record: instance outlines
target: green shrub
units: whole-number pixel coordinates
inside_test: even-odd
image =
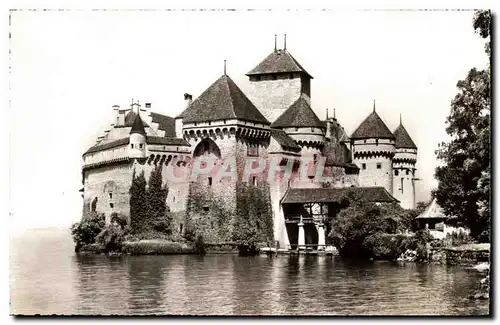
[[[73,224],[71,228],[72,237],[75,244],[75,251],[78,252],[83,246],[95,243],[96,237],[102,230],[105,225],[105,214],[99,213],[93,211],[86,214],[82,217],[81,221]]]

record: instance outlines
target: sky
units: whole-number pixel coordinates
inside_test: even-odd
[[[473,11],[238,11],[234,12],[168,11],[17,11],[11,13],[9,117],[10,149],[10,228],[15,229],[69,225],[81,218],[82,200],[80,195],[82,155],[94,142],[101,131],[114,120],[113,105],[128,106],[132,99],[152,103],[152,111],[175,117],[184,108],[183,94],[189,92],[195,99],[223,73],[223,61],[227,60],[227,74],[245,91],[248,87],[247,73],[274,49],[274,35],[278,33],[278,47],[283,48],[283,34],[287,33],[287,49],[314,78],[311,87],[312,108],[321,119],[335,108],[337,119],[350,135],[369,113],[375,98],[377,112],[392,131],[398,126],[401,113],[404,125],[418,147],[417,176],[422,179],[417,186],[417,201],[429,200],[431,189],[438,185],[433,176],[437,161],[434,152],[441,141],[446,141],[445,121],[450,109],[450,102],[457,92],[456,84],[472,67],[485,68],[487,58],[484,52],[484,42],[472,29]]]

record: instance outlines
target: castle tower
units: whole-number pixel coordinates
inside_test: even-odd
[[[359,167],[359,186],[363,187],[378,186],[383,186],[391,195],[393,192],[393,177],[392,162],[395,152],[395,137],[383,121],[376,112],[374,101],[373,111],[359,126],[353,133],[350,138],[351,151],[353,156],[353,162]]]
[[[400,125],[394,130],[395,140],[395,155],[393,159],[393,172],[394,176],[393,183],[393,196],[401,202],[401,206],[406,209],[413,209],[416,207],[415,196],[415,179],[417,156],[417,147],[404,127],[400,119]]]
[[[188,211],[188,217],[198,223],[204,237],[208,240],[230,240],[230,238],[220,238],[221,230],[224,226],[217,221],[220,216],[220,209],[225,209],[231,216],[235,214],[237,202],[237,186],[242,177],[243,169],[246,162],[246,157],[264,157],[266,153],[265,147],[270,137],[270,124],[230,77],[224,74],[191,103],[181,115],[183,126],[183,137],[191,144],[193,161],[193,172],[198,168],[206,171],[206,173],[191,174],[189,196],[196,199],[205,209],[200,211],[192,210]],[[247,183],[259,186],[263,184],[265,174],[248,177]],[[227,173],[231,176],[220,176]],[[214,204],[220,205],[215,208]],[[207,165],[214,163],[211,167]],[[229,235],[228,231],[223,233]]]
[[[310,106],[309,102],[305,95],[302,95],[272,123],[271,127],[274,128],[281,129],[301,147],[301,156],[310,156],[314,159],[315,163],[321,155],[325,139],[325,132],[326,128],[325,123],[321,122]],[[316,169],[311,168],[311,172]]]
[[[129,140],[129,157],[132,158],[138,158],[138,159],[146,157],[146,132],[144,128],[144,123],[140,116],[139,111],[137,111],[130,133]]]
[[[274,51],[268,55],[265,59],[249,72],[245,75],[249,76],[250,86],[247,93],[249,98],[254,104],[271,123],[275,121],[280,115],[302,96],[310,103],[311,93],[311,81],[312,77],[295,59],[286,48],[286,38],[284,49],[279,49],[275,46]]]

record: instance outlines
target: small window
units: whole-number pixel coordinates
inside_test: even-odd
[[[194,125],[197,126],[197,122],[195,122]]]
[[[139,148],[142,149],[143,148],[143,144],[139,144]]]
[[[376,146],[378,146],[378,139],[376,139]]]
[[[175,203],[175,196],[172,197],[172,202]]]
[[[203,208],[204,211],[207,212],[209,211],[209,206],[207,205],[206,204]]]
[[[366,138],[364,141],[365,145],[367,142]]]
[[[398,176],[399,174],[399,170],[396,169],[394,172],[395,176]]]
[[[313,175],[309,175],[308,177],[311,181],[312,179],[313,181],[314,177]]]
[[[131,144],[131,148],[133,149],[134,148],[134,144]]]
[[[253,186],[257,186],[257,177],[255,176],[253,176],[252,181]]]
[[[382,164],[381,163],[377,163],[377,169],[381,169],[382,168]]]
[[[294,77],[293,73],[292,75],[291,73],[289,76],[289,79],[293,79]]]
[[[109,198],[112,199],[112,193],[109,193]]]
[[[314,132],[315,130],[315,128],[311,128],[311,132]]]
[[[208,186],[212,186],[212,177],[208,177]]]
[[[211,122],[209,120],[208,125],[211,125]]]
[[[178,226],[181,227],[179,229],[181,234],[183,229],[183,224],[182,223]]]
[[[362,163],[362,169],[365,170],[366,170],[366,163]]]
[[[112,203],[110,203],[110,208],[114,208],[114,204]]]
[[[406,169],[406,175],[409,175],[409,171],[410,173],[409,169]]]
[[[297,127],[296,126],[295,131],[298,131],[300,129]]]
[[[223,120],[224,124],[226,124],[226,120]]]

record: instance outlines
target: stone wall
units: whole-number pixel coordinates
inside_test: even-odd
[[[116,212],[129,216],[129,189],[131,185],[132,177],[132,163],[124,163],[115,165],[102,167],[97,169],[92,169],[84,172],[84,195],[83,199],[84,207],[84,212],[92,210],[92,202],[97,199],[95,206],[95,210],[104,213],[108,218],[111,213]]]
[[[277,75],[277,79],[273,81],[272,76],[262,76],[260,81],[250,79],[250,84],[247,91],[245,92],[247,96],[266,118],[272,123],[289,107],[298,99],[302,91],[302,83],[298,73],[295,73],[293,79],[290,79],[289,74]]]
[[[444,250],[446,254],[446,264],[451,265],[475,265],[482,262],[489,262],[490,258],[490,250],[481,250],[450,248]]]

